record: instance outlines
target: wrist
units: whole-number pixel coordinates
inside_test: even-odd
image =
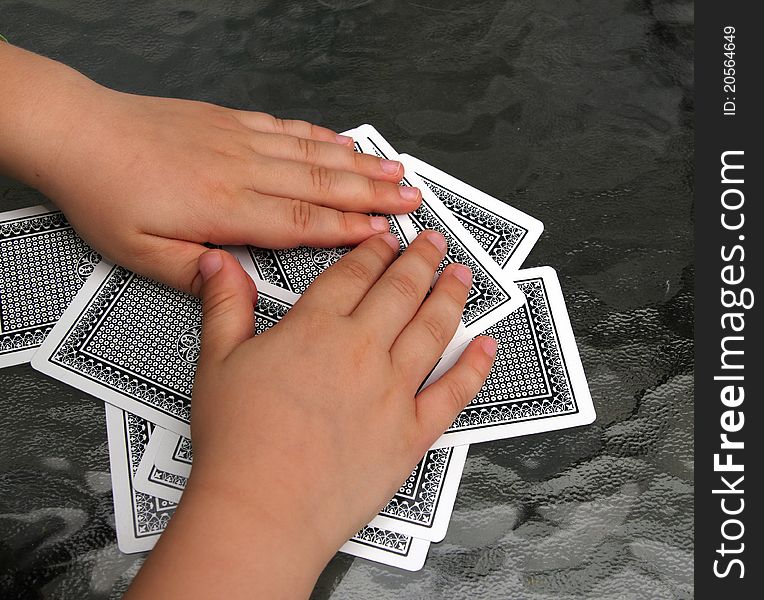
[[[86,120],[88,108],[105,89],[78,72],[62,64],[8,44],[0,44],[0,94],[3,98],[3,110],[0,114],[0,146],[4,149],[0,156],[0,170],[17,179],[50,195],[48,190],[59,176],[57,163],[69,144],[77,140]]]
[[[202,595],[222,595],[226,597],[287,598],[308,598],[323,568],[336,551],[319,542],[301,518],[295,518],[280,506],[278,511],[249,494],[244,495],[229,489],[223,489],[192,474],[175,515],[135,582],[128,597],[155,597],[164,585],[176,593],[186,587]],[[225,574],[225,583],[214,581],[215,591],[205,590],[210,581],[210,573]]]
[[[265,484],[249,490],[249,486],[228,485],[216,479],[203,478],[203,473],[198,471],[189,478],[185,494],[190,490],[194,508],[218,510],[230,517],[230,525],[249,539],[254,532],[261,532],[259,538],[266,549],[275,550],[281,547],[296,558],[317,577],[326,564],[336,552],[340,544],[326,537],[314,517],[315,512],[308,508],[311,503],[284,493],[283,489]]]

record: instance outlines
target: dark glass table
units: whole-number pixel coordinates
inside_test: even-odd
[[[0,29],[13,43],[64,61],[102,83],[130,92],[191,98],[313,121],[341,130],[369,121],[400,151],[411,153],[541,219],[547,229],[525,265],[551,265],[558,271],[599,417],[593,426],[471,447],[447,539],[433,546],[423,571],[408,573],[339,554],[328,566],[313,595],[317,598],[620,598],[690,598],[693,594],[693,320],[692,153],[693,147],[692,2],[466,1],[319,0],[298,2],[56,1],[0,1]],[[103,407],[87,395],[40,375],[27,365],[0,369],[0,597],[118,598],[139,567],[143,557],[121,555],[115,544]],[[39,203],[41,195],[5,178],[0,183],[3,211]]]

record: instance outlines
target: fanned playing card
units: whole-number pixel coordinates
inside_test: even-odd
[[[147,420],[106,403],[106,417],[115,518],[118,546],[122,552],[131,553],[151,550],[166,527],[176,507],[175,503],[156,496],[143,493],[135,489],[133,480],[146,447],[156,427]]]
[[[551,267],[540,267],[517,271],[515,281],[527,299],[525,305],[484,332],[498,341],[496,360],[487,380],[477,395],[432,447],[439,448],[518,436],[590,424],[595,418],[594,408],[556,273]],[[438,379],[456,361],[463,347],[444,356],[426,382],[425,386]]]
[[[190,432],[190,405],[193,382],[200,349],[201,323],[201,304],[198,299],[104,261],[95,270],[33,358],[32,365],[36,369],[161,426],[187,436]],[[297,296],[275,286],[260,283],[256,308],[256,333],[261,333],[278,322],[297,300]],[[242,265],[251,272],[251,265],[244,260]]]
[[[154,461],[157,467],[161,470],[176,474],[185,477],[190,476],[193,454],[191,440],[188,438],[175,433],[171,431],[162,429],[160,435],[158,435],[158,445]]]
[[[423,199],[422,205],[410,214],[390,216],[392,230],[401,240],[403,247],[408,246],[423,229],[433,229],[439,231],[447,238],[448,250],[440,270],[450,263],[459,262],[467,265],[473,272],[473,283],[462,318],[462,325],[447,350],[453,350],[463,341],[477,335],[521,305],[524,299],[516,286],[497,264],[413,171],[408,169],[403,183],[417,187],[422,191]],[[293,291],[303,291],[322,270],[339,259],[347,250],[333,250],[301,248],[294,251],[249,249],[258,277]],[[370,125],[366,124],[344,133],[353,137],[358,151],[389,159],[399,160],[399,156],[389,143]]]
[[[543,232],[543,225],[541,221],[499,200],[408,154],[401,154],[400,158],[407,172],[415,173],[419,178],[438,198],[496,263],[505,271],[515,271],[520,267]]]
[[[101,259],[100,255],[89,247],[76,233],[60,211],[48,206],[36,206],[28,208],[0,213],[0,367],[28,362]]]
[[[159,446],[153,436],[162,434],[162,429],[140,417],[107,404],[106,408],[116,525],[120,550],[127,553],[149,550],[153,547],[161,533],[165,529],[185,487],[186,478],[158,470],[152,459]],[[379,527],[366,526],[340,548],[342,552],[412,571],[422,569],[430,542],[383,529]]]
[[[429,541],[382,529],[376,527],[366,526],[341,547],[339,551],[369,560],[410,571],[418,571],[423,567],[430,545]]]
[[[455,500],[468,450],[468,445],[454,448],[443,448],[429,451],[411,473],[392,499],[368,525],[385,529],[435,542],[441,541],[445,536]],[[150,441],[136,475],[136,486],[139,490],[178,502],[185,486],[185,480],[190,474],[193,454],[191,440],[160,428]]]
[[[523,295],[512,280],[486,252],[414,172],[407,170],[406,175],[411,184],[421,189],[423,199],[420,207],[408,215],[410,219],[400,224],[406,245],[410,244],[417,235],[425,229],[437,230],[445,236],[448,246],[447,252],[439,272],[449,263],[458,262],[466,265],[472,270],[473,282],[462,317],[463,326],[449,346],[449,350],[455,349],[460,341],[476,336],[524,303]],[[361,138],[379,157],[398,156],[388,142],[370,125],[364,125],[355,130],[354,139]]]
[[[134,474],[133,483],[135,490],[176,503],[179,502],[187,484],[188,474],[182,475],[160,468],[157,463],[157,458],[163,441],[168,436],[178,436],[161,427],[156,427],[144,450],[141,460]]]
[[[469,447],[465,445],[456,447],[442,448],[429,451],[389,502],[371,522],[368,526],[375,526],[425,539],[434,542],[440,542],[446,535]]]

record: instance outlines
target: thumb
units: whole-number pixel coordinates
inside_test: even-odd
[[[254,316],[253,305],[256,300],[257,291],[251,279],[234,257],[222,250],[209,250],[199,257],[198,263],[203,313],[200,362],[211,358],[216,361],[225,359],[239,344],[252,337],[254,332]]]

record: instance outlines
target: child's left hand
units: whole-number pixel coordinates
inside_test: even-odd
[[[196,265],[206,242],[218,244],[250,244],[276,249],[304,245],[327,247],[356,244],[389,227],[386,219],[365,213],[405,213],[417,208],[422,198],[419,190],[397,186],[404,173],[401,163],[355,153],[349,139],[307,122],[278,120],[268,114],[228,109],[200,102],[123,94],[100,86],[65,66],[3,43],[0,53],[0,74],[7,80],[9,115],[16,105],[16,118],[0,119],[0,144],[8,150],[6,171],[40,190],[59,205],[81,236],[109,259],[179,289],[197,294],[201,283]]]

